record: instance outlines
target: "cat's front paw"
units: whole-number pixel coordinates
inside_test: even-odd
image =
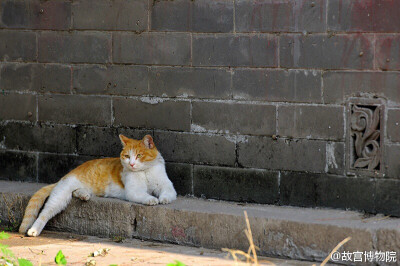
[[[160,196],[159,200],[160,204],[168,204],[175,200],[176,198],[176,196],[175,196],[164,195]]]
[[[33,237],[35,237],[39,235],[39,233],[36,229],[32,228],[28,230],[27,235]]]
[[[146,201],[145,200],[143,204],[148,205],[156,205],[160,202],[159,201],[158,199],[154,197],[152,197],[148,198]]]

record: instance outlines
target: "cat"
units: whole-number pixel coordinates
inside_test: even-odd
[[[65,209],[73,196],[88,202],[92,195],[104,197],[112,197],[130,201],[147,205],[166,204],[175,200],[177,195],[172,183],[169,179],[166,172],[164,160],[160,153],[155,146],[153,139],[150,135],[146,135],[142,140],[136,140],[128,138],[123,135],[119,135],[123,147],[119,158],[108,158],[93,160],[84,163],[71,171],[55,184],[48,185],[42,188],[34,194],[28,203],[22,223],[19,229],[19,233],[27,233],[28,236],[38,236],[48,221],[57,214]],[[47,198],[48,199],[43,209],[38,216],[40,210]]]

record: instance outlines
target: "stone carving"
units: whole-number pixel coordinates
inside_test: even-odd
[[[350,120],[351,134],[354,150],[352,167],[359,169],[366,169],[370,171],[380,170],[381,159],[380,130],[380,110],[379,106],[359,106],[355,105],[351,105],[351,113]]]

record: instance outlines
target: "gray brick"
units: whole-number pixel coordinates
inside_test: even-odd
[[[371,213],[375,213],[375,191],[376,185],[375,180],[367,178],[353,178],[324,175],[316,180],[316,187],[317,205],[320,206],[345,209],[359,210]]]
[[[375,96],[386,98],[395,103],[400,104],[400,95],[398,92],[398,84],[400,84],[400,73],[394,72],[360,72],[330,71],[323,74],[324,92],[324,103],[334,103],[341,104],[345,103],[348,97],[360,96],[362,92],[372,94]]]
[[[213,199],[246,202],[250,202],[266,204],[276,203],[279,198],[279,194],[278,173],[263,170],[251,169],[244,169],[220,167],[200,166],[194,166],[194,195]]]
[[[80,0],[78,1],[74,1],[72,5],[73,19],[73,28],[78,29],[89,29],[112,30],[129,30],[140,31],[147,30],[148,18],[148,0],[116,0],[112,1],[106,0],[95,0],[91,1],[87,0]]]
[[[310,173],[290,172],[281,172],[280,195],[281,205],[290,205],[306,207],[314,207],[318,206],[348,209],[358,210],[370,212],[375,212],[374,202],[375,198],[375,183],[373,180],[360,178],[348,178],[336,176]]]
[[[37,48],[36,43],[36,32],[12,31],[0,31],[0,60],[11,61],[17,60],[18,61],[35,61],[37,56],[36,53]]]
[[[291,1],[283,0],[239,0],[235,2],[236,26],[236,32],[276,32],[280,31],[289,32],[301,32],[305,31],[312,32],[320,32],[325,31],[326,26],[325,25],[325,0],[310,1],[304,0],[295,0]]]
[[[321,84],[321,72],[316,70],[306,71],[308,70],[279,70],[257,69],[235,69],[233,76],[233,97],[237,99],[258,100],[294,102],[304,102],[321,103],[322,101]]]
[[[324,141],[310,140],[296,140],[280,139],[274,140],[269,137],[248,137],[247,142],[240,142],[238,145],[238,161],[240,165],[247,167],[271,169],[272,170],[288,170],[299,171],[322,172],[324,171],[326,162],[326,144]]]
[[[400,142],[400,109],[390,109],[388,110],[387,121],[387,134],[390,141],[395,142]]]
[[[79,94],[98,94],[121,95],[148,95],[148,68],[141,66],[115,65],[111,66],[73,66],[73,91]]]
[[[114,33],[113,38],[113,62],[120,63],[150,64],[169,65],[189,65],[191,56],[190,39],[190,35],[186,33],[144,33],[140,34],[126,33]]]
[[[33,69],[32,64],[20,64],[16,63],[12,64],[8,63],[3,63],[0,67],[0,89],[8,91],[35,91],[35,88],[33,88],[32,80],[33,76]]]
[[[296,172],[281,172],[280,185],[280,205],[288,205],[306,207],[314,207],[317,205],[316,190],[316,180],[319,174],[306,173]]]
[[[155,131],[155,143],[166,161],[192,163],[201,163],[233,166],[236,158],[235,151],[235,143],[222,136],[218,136],[172,132],[163,132]]]
[[[193,36],[193,65],[198,66],[249,66],[272,67],[278,65],[277,38],[271,35],[258,35],[254,36],[242,35],[206,35],[201,34]]]
[[[0,152],[0,179],[4,180],[36,182],[37,170],[36,171],[37,159],[37,155],[32,153],[2,151],[1,151]]]
[[[369,34],[365,34],[361,35],[357,34],[345,34],[331,36],[324,34],[317,34],[308,36],[300,35],[282,35],[280,41],[280,65],[284,67],[293,68],[312,68],[335,69],[373,69],[373,64],[374,47],[373,44],[373,35]]]
[[[77,148],[78,154],[83,155],[103,156],[114,157],[119,157],[122,147],[121,142],[118,136],[118,132],[116,128],[92,127],[77,127]],[[98,144],[101,143],[101,145]]]
[[[36,95],[24,94],[8,94],[2,93],[0,96],[0,120],[19,120],[36,121]]]
[[[376,66],[381,69],[386,70],[400,70],[400,60],[399,62],[400,54],[400,34],[392,35],[394,34],[390,35],[377,35],[376,44],[376,56],[375,54],[376,61]],[[400,27],[398,27],[398,28],[400,32]]]
[[[83,63],[107,63],[110,61],[111,53],[111,34],[96,32],[41,32],[38,37],[38,60],[41,62],[60,62]]]
[[[176,130],[190,130],[190,102],[180,102],[164,100],[159,100],[151,98],[142,99],[142,101],[136,99],[122,98],[114,98],[113,101],[114,113],[115,119],[114,124],[123,126],[147,128],[167,129]]]
[[[334,174],[342,175],[344,174],[345,166],[345,144],[341,142],[327,142],[326,145],[326,166],[325,170],[327,173]]]
[[[78,95],[44,95],[39,97],[38,105],[39,115],[39,121],[46,121],[58,123],[77,124],[93,124],[101,126],[104,125],[109,125],[111,122],[111,99],[107,97],[86,96]]]
[[[168,31],[182,31],[205,32],[233,32],[233,0],[216,0],[212,1],[206,0],[189,1],[183,0],[176,0],[172,2],[166,1],[155,1],[152,7],[151,28],[153,30]]]
[[[166,168],[167,174],[172,183],[173,183],[174,187],[178,194],[184,196],[193,194],[192,189],[192,182],[193,176],[192,169],[192,165],[188,164],[176,163],[166,163]]]
[[[74,153],[76,150],[76,134],[75,129],[67,126],[57,125],[52,126],[42,125],[35,125],[23,123],[10,122],[0,126],[0,139],[3,141],[3,145],[8,149],[14,149],[34,151],[52,152],[59,153]]]
[[[318,0],[314,1],[304,0],[294,0],[295,4],[295,27],[296,31],[303,32],[325,32],[327,27],[326,22],[326,8],[327,4],[325,3],[329,0]]]
[[[151,30],[168,31],[191,31],[193,24],[193,5],[191,1],[181,0],[176,0],[171,2],[169,1],[154,1],[151,7]]]
[[[31,0],[26,1],[14,0],[1,0],[0,3],[1,16],[0,27],[12,28],[35,29],[41,29],[62,30],[69,29],[71,24],[71,5],[70,1],[60,0],[47,1]]]
[[[271,105],[253,104],[207,102],[194,102],[192,109],[192,124],[206,131],[215,131],[221,133],[237,133],[255,135],[272,135],[276,133],[276,107]]]
[[[150,74],[150,94],[157,96],[180,97],[212,98],[225,99],[230,97],[231,75],[230,71],[223,69],[195,68],[177,67],[152,67]]]
[[[320,106],[289,105],[291,106],[278,106],[278,135],[297,138],[316,138],[340,140],[344,139],[344,107]]]
[[[16,91],[25,91],[48,92],[70,93],[71,81],[71,70],[69,66],[45,64],[31,64],[7,63],[2,66],[0,77],[0,86],[3,90]]]
[[[386,180],[382,179],[376,181],[376,213],[382,213],[386,215],[390,215],[400,217],[400,207],[399,209],[400,201],[400,193],[398,193],[400,186],[400,180]]]
[[[95,157],[84,156],[68,155],[50,154],[46,154],[40,153],[39,156],[38,166],[39,164],[38,178],[40,183],[54,183],[58,182],[61,178],[67,174],[72,170],[83,163],[89,160],[95,159]]]
[[[400,157],[400,145],[385,145],[384,148],[384,155],[383,160],[385,169],[385,173],[386,177],[396,179],[400,179],[400,167],[398,162]]]
[[[363,2],[348,0],[329,0],[328,5],[328,29],[334,31],[363,32],[400,32],[400,15],[399,17],[400,3],[397,1],[389,1],[373,0],[363,3]]]

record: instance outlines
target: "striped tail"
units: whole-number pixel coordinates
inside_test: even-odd
[[[37,191],[31,198],[29,201],[27,206],[25,212],[21,225],[19,229],[19,232],[24,234],[32,225],[35,221],[36,220],[40,210],[44,203],[47,198],[50,194],[53,189],[56,185],[57,184],[52,184],[47,186],[46,186]]]

